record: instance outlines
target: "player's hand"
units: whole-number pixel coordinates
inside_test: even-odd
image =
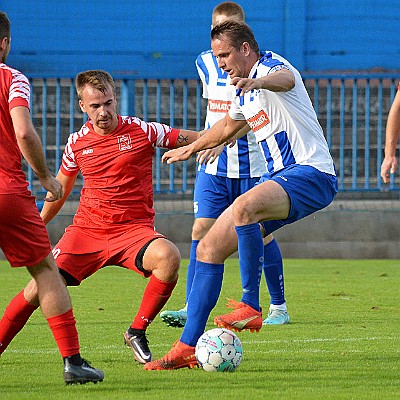
[[[188,159],[194,154],[190,146],[185,146],[170,150],[166,152],[162,155],[161,161],[164,163],[170,164],[179,161],[183,161]]]
[[[224,145],[220,145],[212,149],[209,149],[203,150],[197,153],[196,161],[200,163],[201,164],[213,163],[222,152],[224,148]]]
[[[236,140],[237,139],[233,138],[228,140],[223,144],[226,146],[230,148],[231,148],[236,144]]]
[[[261,82],[259,79],[255,79],[245,78],[236,77],[231,80],[231,84],[235,86],[236,87],[237,95],[243,96],[246,93],[252,90],[262,88]]]
[[[390,174],[394,174],[397,170],[398,162],[396,157],[389,157],[384,159],[381,166],[381,171],[380,175],[384,183],[389,183],[390,179]]]
[[[41,179],[41,183],[44,188],[48,191],[46,198],[43,200],[49,202],[53,202],[58,200],[62,198],[64,194],[64,192],[63,188],[61,184],[57,179],[50,175],[48,177]]]

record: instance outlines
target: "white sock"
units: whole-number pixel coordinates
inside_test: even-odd
[[[287,311],[286,301],[285,303],[284,301],[284,303],[280,305],[270,304],[270,311],[274,310]]]

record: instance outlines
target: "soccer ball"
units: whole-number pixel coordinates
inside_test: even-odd
[[[243,356],[243,350],[241,342],[237,335],[229,330],[224,328],[215,328],[205,332],[199,339],[196,345],[195,353],[197,361],[204,370],[208,372],[232,372],[236,370],[240,364]]]

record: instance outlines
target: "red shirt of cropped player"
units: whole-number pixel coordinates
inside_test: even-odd
[[[0,152],[1,156],[0,169],[0,193],[8,194],[13,193],[17,193],[27,188],[28,184],[25,175],[22,170],[21,153],[17,141],[10,112],[14,108],[18,106],[22,106],[29,109],[30,88],[28,79],[20,72],[11,68],[4,64],[0,64],[0,130],[1,134],[0,141]]]

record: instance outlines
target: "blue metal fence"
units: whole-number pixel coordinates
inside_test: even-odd
[[[304,80],[329,144],[337,169],[340,191],[358,193],[400,190],[399,173],[391,177],[390,185],[384,185],[380,178],[380,167],[383,157],[386,121],[390,106],[396,93],[399,76],[386,74],[303,74]],[[202,130],[206,109],[206,102],[202,97],[201,83],[197,80],[170,79],[172,80],[138,79],[121,76],[115,78],[117,86],[117,98],[121,115],[135,115],[147,121],[158,121],[178,128]],[[32,88],[31,107],[34,124],[41,136],[47,159],[55,174],[58,170],[64,146],[70,133],[79,129],[86,119],[79,108],[75,92],[73,78],[30,76]],[[163,150],[157,149],[154,161],[154,189],[156,194],[165,193],[175,194],[179,193],[192,194],[196,168],[194,159],[181,163],[166,165],[159,162]],[[30,168],[27,167],[27,175],[32,192],[39,196],[43,190]],[[76,189],[78,194],[83,181],[78,179]]]

